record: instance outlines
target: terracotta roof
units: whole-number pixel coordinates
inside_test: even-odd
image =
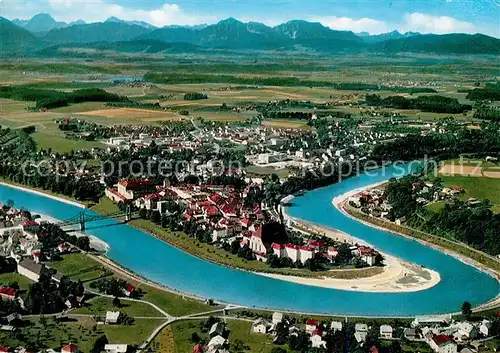
[[[5,346],[0,346],[0,352],[7,352],[5,353],[9,352],[9,347]]]
[[[204,347],[200,344],[198,344],[194,347],[193,352],[194,353],[203,353],[204,351]]]
[[[446,343],[450,342],[454,342],[452,338],[452,337],[445,335],[434,335],[432,338],[433,341],[439,346]]]
[[[27,220],[23,222],[22,226],[25,227],[35,227],[40,225],[36,222],[37,221],[32,220]]]
[[[285,245],[282,244],[272,243],[272,248],[280,250],[285,248]]]
[[[120,199],[120,200],[125,201],[126,199],[125,197],[118,192],[116,188],[108,188],[107,190],[114,195]]]
[[[151,186],[153,182],[149,179],[145,178],[140,178],[138,179],[123,179],[118,183],[123,186],[130,189],[139,188],[146,186]]]
[[[63,346],[61,351],[64,352],[69,352],[74,353],[79,351],[79,350],[78,346],[71,344]]]
[[[317,326],[320,322],[318,320],[314,319],[310,319],[312,318],[308,319],[306,322],[306,325],[311,326]]]
[[[7,287],[0,287],[0,294],[3,294],[9,296],[15,296],[17,291],[13,288]]]
[[[204,206],[203,209],[206,214],[210,216],[217,215],[218,213],[218,209],[214,206]]]

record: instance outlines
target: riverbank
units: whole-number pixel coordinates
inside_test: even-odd
[[[250,272],[258,274],[274,274],[289,277],[319,278],[328,277],[343,279],[357,279],[370,277],[382,272],[382,268],[367,268],[359,269],[347,268],[334,271],[312,272],[304,269],[284,268],[271,268],[266,263],[255,260],[249,261],[213,245],[201,242],[188,236],[188,235],[182,232],[174,232],[150,221],[145,219],[134,219],[127,224],[163,241],[193,256],[218,265]],[[111,214],[118,211],[117,205],[108,199],[102,199],[100,203],[95,206],[91,209],[101,214]]]
[[[11,182],[4,182],[0,181],[0,185],[16,189],[34,194],[45,197],[77,207],[82,208],[86,208],[86,205],[77,201],[61,195],[57,195],[50,192],[46,190],[40,189],[31,188],[23,185]]]
[[[281,276],[265,274],[266,276],[282,280],[286,280],[301,284],[316,286],[320,287],[356,291],[382,293],[414,292],[428,289],[439,283],[441,279],[438,272],[428,269],[423,268],[413,263],[407,262],[386,253],[380,252],[384,259],[385,267],[378,267],[383,271],[371,277],[353,280],[347,279],[340,280],[332,278],[305,278],[291,277],[285,278]],[[285,218],[301,226],[296,230],[303,230],[328,237],[336,241],[373,247],[372,245],[360,239],[340,231],[292,217],[285,212],[283,212]],[[350,193],[346,193],[345,197],[350,197]]]
[[[341,212],[348,217],[371,227],[413,240],[417,241],[424,245],[435,249],[455,258],[460,261],[475,268],[480,271],[485,273],[500,281],[500,264],[497,260],[492,262],[487,255],[483,254],[478,251],[460,243],[452,242],[442,238],[411,229],[378,219],[373,218],[353,209],[348,204],[349,197],[356,195],[366,190],[378,187],[388,182],[380,182],[352,190],[336,197],[332,200],[332,204]],[[474,311],[485,310],[500,306],[500,294],[491,300],[476,307]],[[389,224],[391,228],[387,227]],[[392,228],[397,227],[397,229]]]

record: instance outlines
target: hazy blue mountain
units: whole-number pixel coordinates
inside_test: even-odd
[[[130,40],[142,34],[149,32],[150,30],[139,25],[116,22],[106,22],[104,23],[95,23],[69,26],[64,28],[54,29],[48,32],[43,38],[43,40],[49,43],[68,43],[75,42],[79,43],[94,42],[106,42],[125,41]]]
[[[400,33],[400,32],[396,30],[391,32],[379,34],[377,35],[369,35],[371,34],[365,32],[357,34],[367,43],[377,43],[389,40],[405,38],[414,36],[421,35],[420,33],[416,32],[412,32]]]
[[[199,30],[200,36],[200,45],[210,46],[236,48],[240,48],[269,49],[282,47],[288,44],[281,35],[271,28],[261,23],[254,22],[244,23],[233,18],[229,18],[218,23]]]
[[[69,25],[65,22],[58,22],[53,19],[49,14],[43,13],[39,13],[31,18],[30,20],[21,20],[17,19],[12,21],[13,23],[22,27],[30,31],[35,33],[40,32],[47,32],[51,30],[57,28],[61,28]]]
[[[333,30],[316,22],[309,22],[301,20],[293,20],[274,27],[275,31],[276,31],[292,41],[293,44],[312,48],[323,51],[334,51],[354,49],[358,49],[362,47],[363,41],[360,37],[356,36],[352,31],[341,31]]]
[[[373,49],[380,52],[419,52],[445,54],[445,53],[468,54],[473,54],[477,53],[484,54],[500,54],[500,39],[495,38],[480,34],[471,35],[465,34],[447,34],[441,35],[428,34],[424,35],[415,35],[403,38],[384,41],[375,44]]]
[[[253,50],[293,49],[310,50],[327,53],[344,52],[374,52],[383,53],[410,52],[482,54],[498,54],[500,50],[499,39],[481,35],[456,34],[442,35],[425,35],[409,32],[403,34],[397,31],[372,36],[367,33],[361,33],[357,35],[350,31],[341,31],[333,30],[320,24],[299,20],[290,21],[274,27],[270,27],[258,22],[244,23],[233,18],[229,18],[213,25],[189,26],[166,26],[162,28],[156,28],[144,22],[131,22],[112,17],[102,23],[81,24],[81,21],[68,25],[55,21],[47,14],[38,14],[28,21],[16,20],[23,28],[6,19],[2,20],[1,37],[5,43],[4,48],[25,50],[31,46],[37,51],[42,47],[52,47],[59,44],[78,43],[117,43],[113,50],[139,52],[159,52],[167,50],[204,50],[198,47]],[[64,26],[44,33],[39,31],[50,26]],[[36,28],[37,40],[33,40],[35,31],[29,32],[25,27]],[[165,46],[160,43],[175,43],[180,45]]]
[[[38,46],[38,41],[34,34],[25,29],[2,17],[0,17],[0,56],[8,52],[22,52]]]
[[[136,25],[149,29],[153,29],[157,28],[157,27],[146,22],[142,21],[125,21],[113,16],[111,17],[109,17],[105,22],[105,23],[108,22],[120,23]]]
[[[74,21],[69,23],[68,26],[75,25],[87,24],[86,23],[86,22],[81,19]]]

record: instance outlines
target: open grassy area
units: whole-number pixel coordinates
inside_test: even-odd
[[[85,318],[69,319],[64,322],[58,322],[51,318],[47,318],[47,324],[43,326],[39,319],[31,319],[29,325],[22,329],[22,336],[14,339],[4,332],[0,332],[0,342],[4,345],[15,347],[20,346],[46,348],[52,348],[59,351],[62,345],[72,343],[78,346],[82,352],[86,353],[90,352],[96,339],[105,334],[110,343],[123,343],[133,345],[138,345],[142,344],[155,328],[161,324],[160,320],[137,319],[131,326],[117,325],[96,325],[96,323],[91,317]]]
[[[28,278],[17,273],[13,272],[14,273],[1,273],[0,276],[0,286],[7,286],[11,283],[13,282],[17,282],[21,290],[28,290],[30,286],[33,282],[29,279]]]
[[[228,320],[227,327],[230,331],[228,339],[231,347],[235,346],[238,340],[243,342],[244,346],[243,350],[254,353],[270,353],[273,348],[278,347],[272,343],[274,337],[266,335],[256,334],[251,332],[252,323],[247,321]],[[202,332],[199,327],[202,321],[194,320],[177,322],[172,324],[172,328],[175,344],[175,353],[183,353],[192,351],[194,344],[191,340],[192,334],[196,332],[204,342],[208,342],[209,339],[208,334]],[[281,347],[286,349],[286,346],[279,346]]]
[[[144,303],[121,299],[120,307],[115,307],[113,304],[113,299],[106,297],[98,297],[91,300],[83,307],[71,311],[75,314],[85,314],[97,316],[101,316],[105,315],[107,311],[119,311],[128,315],[128,316],[145,317],[159,317],[163,315],[153,307]]]
[[[69,277],[75,281],[81,280],[83,282],[94,280],[110,274],[110,271],[106,270],[103,265],[95,261],[86,255],[79,253],[74,254],[67,254],[63,256],[61,261],[53,261],[47,264],[47,266],[55,269],[59,272]]]
[[[500,179],[480,177],[452,176],[443,176],[444,185],[449,187],[455,185],[461,187],[465,192],[465,194],[461,196],[466,199],[472,197],[481,200],[489,199],[492,204],[500,204]]]
[[[143,291],[144,295],[141,299],[148,301],[163,309],[173,316],[180,316],[213,310],[216,308],[198,301],[185,298],[183,296],[162,290],[148,285],[122,274],[115,273],[115,276],[124,279]],[[86,254],[69,254],[64,256],[62,261],[50,262],[48,266],[55,269],[59,272],[68,276],[74,280],[81,280],[85,283],[113,273],[113,268],[110,268],[94,260]],[[125,306],[133,302],[127,301],[123,301],[125,310],[132,310],[135,316],[161,316],[150,306],[145,304]],[[78,309],[88,313],[103,310],[106,306],[107,301],[103,299],[97,299],[97,306],[92,305],[88,308]]]
[[[172,328],[172,325],[169,325],[159,333],[151,343],[148,348],[150,351],[157,353],[177,353],[176,345]]]

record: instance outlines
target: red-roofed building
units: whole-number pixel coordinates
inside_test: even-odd
[[[15,299],[15,297],[17,292],[14,288],[6,287],[2,287],[4,286],[0,287],[0,295],[3,299],[10,300]]]
[[[130,297],[133,293],[135,291],[135,287],[129,283],[127,283],[125,287],[125,288],[122,289],[122,293],[123,292],[125,296]]]
[[[218,205],[222,205],[222,204],[224,201],[224,199],[220,193],[214,193],[208,196],[208,200],[212,202],[213,204]]]
[[[106,188],[105,192],[105,196],[107,197],[116,203],[123,202],[125,202],[127,199],[122,195],[118,192],[117,188]]]
[[[287,257],[286,254],[286,252],[285,245],[283,244],[272,243],[271,248],[272,246],[273,252],[274,254],[278,256],[278,258]]]
[[[315,240],[311,239],[309,239],[307,243],[308,243],[308,245],[317,250],[321,249],[321,248],[325,247],[325,243],[322,241]]]
[[[204,353],[205,351],[205,350],[203,346],[204,345],[198,344],[194,347],[193,352],[194,353]]]
[[[40,227],[39,223],[33,220],[27,220],[22,223],[23,230],[28,231],[34,233],[38,232]]]
[[[80,351],[78,346],[71,344],[62,346],[61,353],[79,353]]]
[[[456,343],[451,336],[445,335],[434,335],[429,341],[430,346],[435,352],[440,353],[457,353],[457,345]]]
[[[0,346],[0,352],[3,353],[9,353],[10,351],[9,347],[5,346]]]
[[[219,210],[214,206],[203,206],[202,208],[205,218],[217,216],[219,214]]]
[[[155,188],[152,181],[146,178],[137,178],[135,179],[123,179],[118,183],[117,190],[120,195],[127,199],[132,200],[155,191]]]
[[[370,349],[370,353],[379,353],[379,351],[377,347],[376,346],[372,346]]]
[[[60,243],[57,248],[59,249],[57,250],[61,253],[65,253],[67,251],[67,247],[65,243]]]
[[[317,330],[319,324],[320,326],[321,322],[315,319],[309,318],[306,322],[306,326],[305,328],[306,332],[310,335],[312,335],[315,330]]]

